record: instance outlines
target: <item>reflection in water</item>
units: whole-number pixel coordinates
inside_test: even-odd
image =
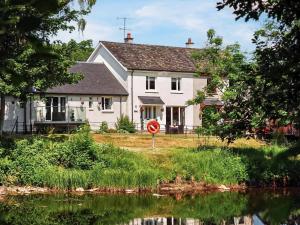
[[[205,224],[204,222],[199,219],[186,218],[184,219],[171,217],[167,218],[161,218],[157,217],[159,218],[148,218],[138,219],[134,219],[127,224],[130,225],[201,225]],[[254,223],[254,220],[252,216],[244,216],[242,217],[234,217],[233,219],[233,223],[229,223],[227,224],[240,225],[249,225],[260,224],[264,224],[257,218],[256,217],[257,223]],[[224,220],[222,224],[226,224]]]
[[[87,195],[81,196],[59,195],[16,196],[8,197],[5,202],[0,203],[0,224],[5,225],[116,225],[211,225],[215,224],[222,225],[241,225],[284,224],[293,225],[300,224],[300,194],[296,193],[287,193],[283,194],[273,193],[228,193],[221,193],[205,194],[194,196],[186,196],[177,201],[175,197],[163,197],[159,198],[149,195]]]
[[[172,217],[166,218],[156,217],[158,218],[152,218],[134,219],[127,224],[125,225],[204,225],[205,223],[200,219],[184,218],[186,219]],[[263,224],[261,220],[256,216],[243,216],[241,217],[234,217],[232,223],[224,221],[221,222],[221,224],[243,225],[259,225]]]

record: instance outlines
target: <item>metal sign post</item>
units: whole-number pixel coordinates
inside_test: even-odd
[[[156,148],[155,147],[155,134],[152,134],[152,149]]]
[[[156,120],[152,120],[147,123],[147,128],[148,132],[152,134],[152,149],[155,149],[155,134],[157,134],[160,130],[160,125]]]

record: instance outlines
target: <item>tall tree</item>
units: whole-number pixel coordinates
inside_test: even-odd
[[[72,39],[67,43],[62,43],[58,42],[54,44],[55,46],[60,52],[71,60],[74,61],[86,61],[93,51],[94,49],[92,40],[85,40],[77,43],[76,41]]]
[[[247,98],[243,93],[248,90],[248,86],[247,82],[249,77],[254,65],[246,60],[245,56],[240,50],[240,46],[236,44],[224,46],[222,38],[216,35],[215,31],[211,29],[207,33],[208,40],[205,48],[200,51],[194,52],[193,57],[197,66],[197,74],[208,76],[210,82],[207,85],[202,91],[198,91],[197,96],[188,102],[190,104],[202,104],[207,97],[217,94],[221,95],[224,105],[221,110],[215,110],[212,108],[218,106],[211,106],[206,109],[202,108],[202,114],[203,124],[207,130],[207,133],[212,134],[219,135],[221,138],[226,139],[230,142],[234,139],[234,137],[242,135],[242,131],[249,129],[249,124],[242,120],[243,117],[247,117],[249,110],[245,110],[239,106],[244,105]]]
[[[79,29],[83,29],[85,25],[83,18],[90,10],[93,4],[95,4],[95,0],[79,0],[79,7],[77,8],[72,4],[73,0],[34,0],[30,1],[24,0],[0,0],[0,95],[1,99],[0,114],[0,131],[2,135],[5,107],[5,96],[12,95],[25,100],[30,93],[32,88],[43,89],[68,82],[74,82],[80,76],[68,73],[67,68],[74,62],[63,57],[58,50],[50,42],[50,38],[58,33],[59,30],[67,30],[72,31],[76,28],[70,25],[70,22],[77,21]]]
[[[240,94],[246,96],[242,104],[231,105],[233,111],[242,113],[242,116],[234,122],[240,125],[240,130],[247,128],[250,130],[253,125],[259,126],[264,126],[269,119],[273,119],[280,124],[292,123],[299,127],[300,121],[300,21],[300,2],[289,0],[251,0],[247,1],[239,0],[224,0],[217,5],[219,10],[228,7],[233,8],[237,19],[243,18],[247,21],[251,19],[258,20],[262,14],[266,15],[270,20],[265,26],[254,34],[253,42],[257,45],[254,56],[257,65],[244,80],[245,87]],[[243,123],[248,125],[241,125]]]

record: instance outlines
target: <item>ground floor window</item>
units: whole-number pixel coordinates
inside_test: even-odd
[[[185,125],[185,108],[183,107],[166,107],[166,124],[169,125],[174,126]]]
[[[112,97],[102,97],[102,110],[112,110],[112,103],[113,105]]]

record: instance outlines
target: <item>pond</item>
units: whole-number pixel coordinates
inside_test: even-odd
[[[0,202],[0,225],[97,225],[168,225],[176,225],[231,224],[235,225],[240,224],[248,225],[253,224],[257,225],[268,224],[300,224],[300,192],[288,192],[261,192],[239,193],[235,192],[215,193],[192,195],[185,196],[181,195],[164,196],[144,195],[39,195],[21,196],[10,196]]]

